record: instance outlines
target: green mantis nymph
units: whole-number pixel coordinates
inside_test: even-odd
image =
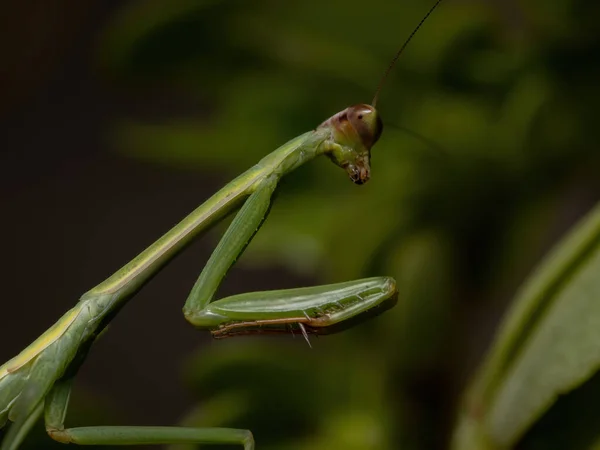
[[[372,105],[360,104],[349,107],[326,120],[314,130],[296,137],[265,157],[216,193],[147,249],[103,282],[83,295],[78,303],[21,353],[0,367],[0,428],[12,421],[0,450],[15,450],[43,411],[48,436],[62,443],[109,445],[200,443],[243,445],[246,450],[254,449],[254,440],[249,430],[221,428],[146,427],[133,426],[65,428],[64,424],[73,379],[95,340],[124,305],[166,264],[195,238],[239,207],[237,214],[209,259],[192,289],[183,309],[186,319],[195,327],[209,330],[217,338],[244,334],[301,332],[308,341],[308,334],[326,334],[393,306],[397,295],[395,280],[389,277],[377,277],[318,287],[241,294],[215,301],[213,297],[223,278],[255,234],[268,214],[272,196],[281,178],[318,155],[326,155],[337,165],[344,169],[355,184],[363,184],[370,179],[370,151],[382,133],[382,121],[375,107],[377,94]],[[437,1],[397,53],[379,85],[377,92],[399,56],[419,28],[441,0]]]

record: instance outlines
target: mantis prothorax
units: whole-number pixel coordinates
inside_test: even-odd
[[[384,80],[403,50],[419,28],[441,1],[437,1],[397,53],[380,82],[372,105],[360,104],[348,107],[325,121],[314,130],[293,139],[265,157],[254,166],[229,183],[138,256],[106,280],[83,295],[77,304],[21,353],[0,367],[0,429],[10,420],[14,422],[6,434],[0,450],[15,450],[40,415],[44,411],[46,429],[51,438],[63,443],[110,445],[194,443],[238,444],[249,450],[254,448],[254,440],[249,430],[221,428],[144,427],[93,427],[65,428],[64,423],[73,379],[95,340],[121,308],[167,263],[196,237],[236,209],[240,208],[194,285],[183,309],[186,319],[196,327],[210,330],[215,338],[254,333],[288,333],[295,327],[307,338],[308,334],[324,334],[392,306],[397,296],[395,281],[389,277],[377,277],[318,287],[241,294],[215,301],[213,297],[223,278],[258,230],[268,213],[272,195],[282,177],[319,155],[326,155],[337,165],[345,169],[354,183],[363,184],[370,179],[370,151],[382,133],[382,121],[374,106]]]

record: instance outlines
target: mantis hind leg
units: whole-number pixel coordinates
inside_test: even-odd
[[[109,426],[65,428],[64,423],[71,389],[72,377],[56,383],[46,399],[45,412],[46,429],[50,437],[59,442],[86,445],[142,445],[165,444],[225,444],[242,445],[245,450],[254,450],[254,438],[249,430],[226,428],[157,427],[141,426]]]

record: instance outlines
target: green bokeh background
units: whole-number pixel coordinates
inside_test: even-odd
[[[399,305],[382,316],[342,334],[315,340],[311,351],[300,339],[247,338],[192,346],[173,371],[189,396],[178,421],[195,426],[234,426],[253,429],[259,449],[446,449],[460,393],[488,345],[501,315],[520,282],[554,242],[600,198],[598,107],[600,103],[600,5],[586,0],[475,1],[444,1],[410,45],[383,87],[378,107],[387,127],[373,151],[372,180],[359,188],[326,159],[307,165],[285,179],[268,220],[238,263],[242,270],[258,271],[265,288],[290,287],[290,280],[306,284],[335,282],[372,275],[392,275],[399,281]],[[212,189],[246,169],[267,153],[352,103],[369,102],[390,58],[431,5],[417,0],[386,1],[173,0],[168,2],[130,1],[112,6],[95,33],[88,64],[115,98],[139,99],[142,106],[113,113],[102,132],[108,151],[132,164],[192,177]],[[73,407],[76,423],[131,423],[131,417],[119,418],[119,397],[96,399],[93,386],[83,386]],[[522,448],[552,448],[543,429]],[[242,293],[250,288],[241,282],[225,289]],[[7,110],[18,107],[23,98],[15,95]],[[219,238],[216,232],[206,237],[208,248]],[[191,286],[193,276],[181,281]],[[30,445],[47,445],[34,439]]]

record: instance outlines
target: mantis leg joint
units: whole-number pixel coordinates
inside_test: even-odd
[[[244,450],[254,450],[255,448],[255,444],[253,435],[251,431],[247,430],[247,435],[243,442],[244,448]]]
[[[46,431],[51,438],[56,441],[64,444],[68,444],[73,442],[70,433],[64,429],[60,429],[52,427],[46,427]]]

